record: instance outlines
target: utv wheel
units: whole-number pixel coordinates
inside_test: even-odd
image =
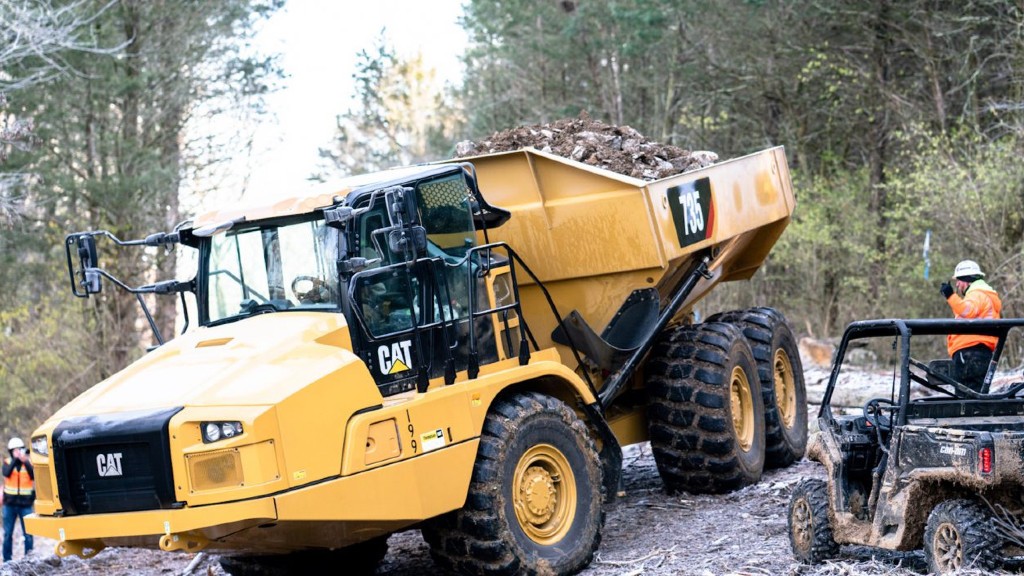
[[[738,326],[750,343],[757,364],[765,408],[765,427],[766,433],[765,468],[781,468],[801,459],[805,454],[808,434],[806,390],[802,365],[796,340],[784,316],[774,308],[757,307],[748,309],[725,312],[710,316],[707,321],[719,321],[732,323]]]
[[[997,558],[996,554],[1002,543],[991,522],[991,514],[980,504],[970,500],[951,500],[940,503],[931,511],[926,524],[924,539],[925,557],[930,571],[936,574],[949,574],[964,568],[987,570],[994,568]]]
[[[435,561],[444,568],[465,574],[509,575],[518,574],[572,574],[582,569],[590,563],[600,542],[603,522],[603,474],[595,445],[584,424],[568,406],[556,399],[536,393],[527,393],[496,400],[485,421],[466,504],[462,509],[428,522],[422,531]]]
[[[762,395],[753,356],[747,341],[735,326],[725,323],[707,323],[680,327],[663,333],[644,369],[649,398],[648,414],[650,443],[659,472],[668,491],[684,490],[692,493],[723,493],[757,482],[761,477],[764,464],[764,412]]]
[[[241,556],[222,556],[219,562],[222,568],[233,576],[296,576],[320,573],[324,566],[344,566],[344,574],[363,575],[374,574],[378,565],[385,558],[388,548],[388,536],[382,536],[367,541],[335,550],[324,550],[297,552],[279,555]]]
[[[794,489],[789,508],[789,537],[794,558],[801,563],[816,564],[838,555],[839,548],[834,539],[828,515],[828,495],[826,482],[816,479],[807,479],[800,482]]]

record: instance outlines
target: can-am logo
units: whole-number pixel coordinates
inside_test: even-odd
[[[965,456],[967,453],[966,447],[962,446],[952,445],[946,445],[940,446],[940,454],[947,454],[957,456]]]
[[[102,477],[118,476],[122,476],[123,472],[121,463],[122,457],[122,453],[110,453],[106,454],[100,453],[96,458],[98,474]]]

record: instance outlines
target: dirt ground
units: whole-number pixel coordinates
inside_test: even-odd
[[[665,493],[648,446],[642,444],[627,448],[624,464],[623,496],[608,506],[602,543],[591,565],[580,574],[587,576],[711,576],[730,575],[801,576],[864,575],[917,576],[927,573],[921,553],[875,554],[864,548],[844,547],[839,558],[815,567],[800,565],[793,560],[788,539],[787,510],[791,490],[801,478],[821,476],[817,464],[804,460],[784,469],[767,472],[760,483],[730,494],[715,496]],[[28,558],[22,557],[20,531],[16,533],[15,560],[0,567],[0,576],[78,576],[92,574],[106,576],[228,575],[212,553],[191,554],[117,548],[106,549],[92,559],[58,558],[53,554],[53,541],[36,538],[36,548]],[[394,534],[389,541],[390,550],[375,574],[394,576],[419,576],[439,573],[418,530]]]

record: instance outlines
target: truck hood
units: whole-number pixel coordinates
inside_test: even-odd
[[[168,342],[82,394],[53,415],[50,420],[87,415],[178,406],[257,405],[274,404],[310,383],[360,359],[353,354],[347,322],[342,314],[318,312],[279,312],[263,314],[223,325],[195,329]]]

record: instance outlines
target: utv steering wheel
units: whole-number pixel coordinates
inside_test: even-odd
[[[867,401],[863,408],[863,412],[864,416],[870,424],[880,431],[889,431],[893,428],[891,418],[884,413],[885,408],[892,409],[896,404],[892,400],[885,398],[872,398]]]

